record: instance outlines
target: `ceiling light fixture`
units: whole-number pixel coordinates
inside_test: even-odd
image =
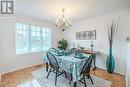
[[[62,9],[62,13],[61,17],[58,18],[56,22],[56,26],[58,29],[62,29],[62,31],[64,31],[69,28],[70,28],[71,24],[71,23],[67,17],[66,17],[64,13],[65,11],[65,9]]]

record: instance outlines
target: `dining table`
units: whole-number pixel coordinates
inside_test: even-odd
[[[67,72],[72,74],[72,75],[74,86],[75,87],[77,86],[77,81],[80,80],[80,73],[82,69],[82,68],[86,62],[87,60],[91,55],[92,54],[83,54],[84,56],[84,58],[79,58],[75,57],[75,54],[65,55],[59,55],[61,56],[57,55],[55,54],[57,53],[51,53],[54,54],[54,55],[56,58],[60,67],[60,69],[61,69]],[[49,64],[48,57],[47,59],[46,53],[47,52],[45,52],[42,57],[42,59],[46,65],[46,70],[48,73]]]

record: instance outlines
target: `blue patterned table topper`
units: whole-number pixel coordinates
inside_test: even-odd
[[[90,56],[92,54],[85,54],[83,55],[87,57],[86,58],[80,59],[74,57],[74,54],[73,54],[66,56],[57,56],[53,53],[55,56],[61,69],[69,73],[72,73],[73,79],[73,81],[76,81],[80,79],[80,73],[83,66],[87,60]],[[43,62],[46,62],[44,63],[48,62],[48,60],[45,52],[42,57]]]

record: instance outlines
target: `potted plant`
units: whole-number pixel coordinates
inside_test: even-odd
[[[68,46],[68,44],[67,40],[63,39],[61,40],[59,40],[58,43],[58,48],[62,50],[66,50]]]
[[[113,73],[113,72],[115,68],[115,60],[112,53],[113,42],[117,33],[117,31],[119,22],[120,21],[116,22],[113,20],[112,20],[110,25],[107,26],[107,31],[109,43],[109,55],[107,57],[106,64],[107,70],[109,73]]]

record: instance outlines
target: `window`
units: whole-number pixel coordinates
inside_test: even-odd
[[[33,52],[41,50],[41,40],[42,42],[41,33],[40,35],[41,30],[40,27],[32,26],[31,27],[31,51]]]
[[[16,37],[15,35],[16,41],[16,54],[20,54],[34,52],[38,52],[48,50],[51,46],[51,30],[50,28],[35,26],[27,24],[17,23],[16,24]]]

